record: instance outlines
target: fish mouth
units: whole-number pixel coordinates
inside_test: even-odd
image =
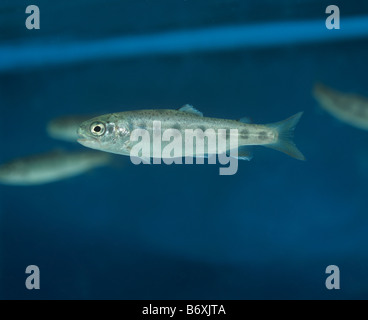
[[[101,147],[101,143],[97,140],[89,138],[82,137],[78,139],[77,138],[77,142],[86,147],[93,149],[98,149],[98,151]]]

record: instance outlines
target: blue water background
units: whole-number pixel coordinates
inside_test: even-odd
[[[114,166],[95,170],[79,177],[43,186],[29,187],[0,186],[0,299],[341,299],[368,299],[368,132],[343,124],[321,111],[311,93],[314,82],[321,81],[339,90],[368,96],[368,42],[366,38],[313,43],[313,34],[310,43],[274,45],[257,48],[179,52],[172,54],[148,54],[136,57],[95,59],[84,61],[57,63],[42,66],[14,68],[0,72],[0,117],[1,121],[0,162],[27,155],[56,149],[83,150],[82,146],[53,140],[46,135],[45,125],[50,119],[67,114],[95,114],[147,108],[177,108],[186,103],[192,104],[207,116],[234,119],[249,116],[256,123],[267,123],[282,120],[300,111],[305,112],[296,130],[295,141],[307,158],[306,162],[298,161],[271,149],[255,148],[252,162],[239,162],[238,174],[231,176],[219,176],[219,165],[133,165],[127,157],[117,157]],[[79,42],[228,25],[241,25],[325,19],[326,1],[238,1],[234,0],[182,1],[37,1],[41,11],[41,30],[27,30],[24,25],[26,1],[3,1],[0,7],[0,54],[9,59],[1,49],[16,44],[29,48],[46,45],[74,43],[77,56]],[[342,13],[341,25],[345,17],[368,15],[367,1],[335,1]],[[42,289],[29,291],[25,287],[25,268],[32,263],[40,267]],[[341,290],[329,291],[325,286],[327,265],[338,265],[341,272]]]

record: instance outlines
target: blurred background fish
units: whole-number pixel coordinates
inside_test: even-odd
[[[90,170],[101,166],[105,166],[109,164],[111,160],[111,155],[102,152],[86,151],[73,152],[57,151],[52,152],[29,156],[11,161],[0,166],[0,183],[10,185],[27,186],[44,184],[69,178],[86,172]]]
[[[322,108],[329,112],[333,116],[345,123],[360,129],[368,130],[368,98],[355,94],[340,92],[324,85],[320,83],[315,85],[313,92],[314,96],[317,100]]]
[[[77,131],[81,123],[85,121],[94,117],[96,115],[66,115],[61,117],[55,118],[48,122],[47,127],[47,132],[49,136],[53,138],[70,142],[76,142],[78,138]]]

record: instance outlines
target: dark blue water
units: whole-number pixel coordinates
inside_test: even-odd
[[[315,30],[304,29],[310,40],[306,43],[270,44],[270,37],[263,38],[263,48],[244,44],[231,48],[201,51],[191,50],[166,54],[145,52],[135,57],[99,56],[74,59],[79,54],[84,42],[177,31],[236,25],[325,20],[325,7],[332,3],[321,1],[214,1],[81,1],[63,2],[38,1],[41,13],[41,30],[27,30],[24,25],[26,1],[4,1],[0,6],[0,56],[10,62],[15,57],[6,55],[10,46],[18,50],[68,44],[76,47],[71,59],[59,55],[50,63],[32,65],[33,58],[21,53],[22,65],[0,70],[1,163],[18,157],[60,148],[67,150],[83,150],[82,146],[52,140],[46,135],[45,124],[52,118],[66,114],[95,114],[147,108],[177,108],[186,103],[192,104],[207,116],[234,119],[249,116],[256,123],[266,123],[282,120],[300,111],[305,112],[296,130],[295,141],[307,158],[306,162],[298,161],[271,149],[255,148],[252,162],[240,162],[237,175],[219,176],[219,165],[133,165],[127,157],[118,157],[116,166],[95,170],[85,175],[43,186],[29,187],[0,186],[0,298],[5,299],[321,299],[368,299],[368,199],[368,133],[341,123],[321,111],[311,94],[313,83],[321,81],[339,90],[354,92],[367,96],[368,40],[364,37],[321,42]],[[363,1],[335,1],[340,8],[342,30],[345,16],[351,18],[368,14],[368,5]],[[25,267],[36,264],[41,270],[41,289],[29,291],[25,287]],[[325,286],[327,265],[338,265],[341,273],[341,289],[329,291]]]

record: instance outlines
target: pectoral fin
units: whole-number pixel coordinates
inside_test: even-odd
[[[242,146],[238,148],[237,156],[235,158],[239,159],[240,160],[245,160],[249,161],[253,158],[253,154],[251,148],[249,147]],[[227,152],[227,155],[230,156],[234,157],[232,150],[231,150]]]

